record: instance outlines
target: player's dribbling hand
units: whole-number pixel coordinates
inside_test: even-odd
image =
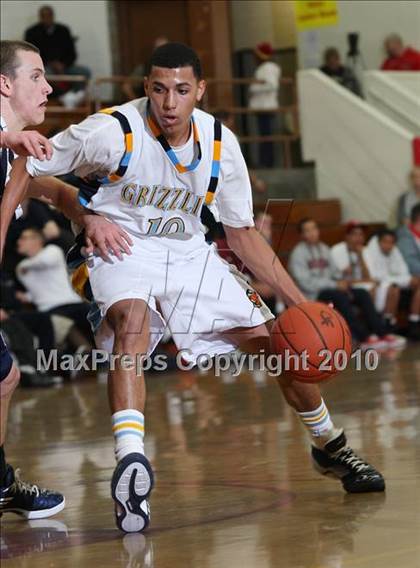
[[[130,248],[133,244],[133,242],[128,234],[118,225],[99,215],[85,215],[83,221],[86,237],[86,253],[89,255],[96,252],[106,261],[111,261],[109,254],[115,255],[120,261],[123,258],[122,253],[131,254]]]
[[[26,157],[31,156],[36,158],[42,161],[51,159],[53,152],[52,146],[48,139],[36,131],[25,131],[21,132],[2,132],[1,143],[2,147],[6,147],[10,149],[17,155]]]

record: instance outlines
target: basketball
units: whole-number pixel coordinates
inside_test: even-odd
[[[334,375],[346,367],[350,357],[352,341],[350,332],[346,322],[336,310],[323,303],[308,301],[291,307],[282,313],[276,320],[272,329],[272,341],[275,352],[284,356],[288,354],[301,356],[298,366],[291,359],[290,364],[290,372],[296,380],[304,382],[320,382]]]

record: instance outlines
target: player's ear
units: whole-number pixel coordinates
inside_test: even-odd
[[[148,95],[149,97],[149,80],[147,76],[145,76],[144,79],[144,89],[147,97]]]
[[[198,87],[196,99],[198,103],[202,98],[206,90],[206,81],[204,80],[200,80],[198,83]]]
[[[12,88],[12,83],[10,79],[7,75],[1,74],[0,77],[0,89],[1,95],[6,96],[4,97],[9,97],[11,96]]]

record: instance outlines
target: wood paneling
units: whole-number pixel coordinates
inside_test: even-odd
[[[178,0],[156,0],[152,2],[145,1],[121,0],[115,4],[119,55],[119,68],[114,71],[119,74],[129,74],[138,64],[146,62],[150,57],[155,39],[159,36],[166,36],[171,41],[176,41],[188,44],[196,50],[201,60],[205,77],[216,77],[226,79],[232,78],[231,51],[231,37],[229,11],[229,3],[225,0],[212,1]],[[213,90],[210,96],[212,106],[232,106],[232,89],[230,85],[224,84]]]
[[[148,60],[152,52],[154,40],[160,36],[166,36],[171,41],[177,41],[185,43],[190,42],[188,19],[187,0],[156,0],[152,2],[129,0],[120,0],[116,5],[116,9],[120,55],[120,68],[117,72],[123,74],[130,73],[135,66]]]

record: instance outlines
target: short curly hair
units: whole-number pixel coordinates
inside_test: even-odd
[[[182,43],[169,42],[155,49],[146,67],[146,74],[149,76],[152,66],[174,69],[172,68],[178,68],[191,66],[195,77],[200,81],[202,78],[202,71],[200,59],[195,51],[190,47]]]

